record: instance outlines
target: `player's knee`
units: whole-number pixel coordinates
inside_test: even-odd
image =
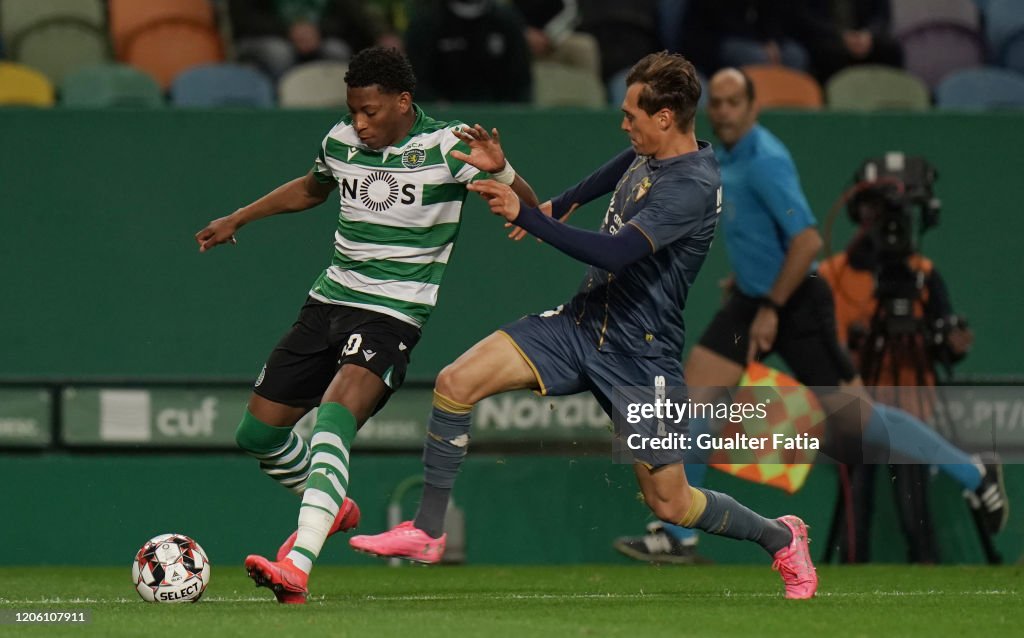
[[[238,447],[252,454],[267,454],[279,448],[287,442],[291,429],[273,427],[262,422],[255,417],[247,410],[235,431],[235,441]]]
[[[458,363],[453,363],[445,367],[438,376],[435,382],[435,392],[456,403],[472,406],[475,402],[470,378]]]

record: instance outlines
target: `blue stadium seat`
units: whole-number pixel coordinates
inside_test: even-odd
[[[953,74],[945,79],[936,90],[936,104],[938,108],[947,109],[976,110],[1024,109],[1024,75],[1001,68],[987,67],[961,71]]]
[[[1004,67],[1024,74],[1024,31],[1021,31],[1013,38],[1003,45],[1000,63]]]
[[[182,73],[175,79],[171,88],[172,104],[176,106],[195,107],[220,107],[229,106],[267,108],[274,106],[274,89],[269,79],[261,73],[250,67],[231,64],[215,64],[194,67]]]
[[[1024,4],[1019,0],[989,0],[986,12],[986,39],[991,50],[995,61],[1001,64],[1006,64],[1006,49],[1016,39],[1024,35]]]

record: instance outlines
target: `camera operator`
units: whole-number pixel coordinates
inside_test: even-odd
[[[846,344],[866,384],[874,388],[873,399],[898,407],[926,422],[932,417],[938,366],[942,366],[950,376],[952,365],[966,357],[974,338],[965,320],[954,313],[946,285],[931,261],[917,251],[914,235],[915,221],[920,218],[922,232],[938,222],[939,204],[930,191],[936,175],[925,160],[892,153],[880,159],[867,161],[858,176],[860,181],[847,209],[858,230],[843,252],[830,257],[819,265],[819,274],[832,286],[839,342]],[[927,508],[925,472],[921,466],[898,466],[891,469],[900,497],[901,522],[908,541],[909,556],[913,562],[938,562],[939,556]],[[964,486],[964,496],[982,519],[989,534],[1003,530],[1007,518],[1000,466],[991,459],[971,458],[973,464],[946,464],[943,468]],[[851,467],[855,550],[847,549],[847,558],[856,561],[869,559],[868,541],[874,489],[873,466]]]
[[[859,369],[860,355],[877,309],[875,280],[881,258],[876,224],[880,222],[882,198],[862,197],[853,203],[859,228],[844,251],[828,258],[819,265],[819,273],[832,287],[836,313],[837,329],[840,342],[846,344]],[[962,360],[970,350],[974,337],[965,320],[954,313],[945,282],[931,260],[913,250],[905,259],[906,268],[920,288],[919,293],[912,301],[912,316],[925,327],[925,332],[915,335],[922,352],[928,353],[930,361],[948,367]],[[893,366],[882,363],[880,376],[875,385],[930,386],[936,384],[935,365],[925,365],[922,378],[912,361],[903,361],[894,377]],[[920,407],[904,401],[903,408],[921,417]]]

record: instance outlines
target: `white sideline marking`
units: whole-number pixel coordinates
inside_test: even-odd
[[[376,602],[447,601],[493,600],[498,601],[521,600],[552,600],[561,601],[601,599],[637,600],[641,599],[656,600],[663,599],[677,601],[683,596],[739,598],[774,598],[783,599],[782,592],[732,592],[727,590],[723,592],[694,593],[603,593],[547,594],[514,593],[502,594],[453,594],[332,596],[329,602],[350,602],[354,600]],[[928,596],[950,594],[961,596],[1020,596],[1022,592],[1010,590],[983,590],[960,592],[938,590],[914,591],[885,591],[877,590],[870,592],[818,592],[816,598],[855,598]],[[14,599],[0,598],[0,605],[79,604],[140,604],[144,602],[139,598],[123,597],[107,599],[83,598]],[[235,597],[204,596],[201,602],[224,603],[273,603],[273,598],[268,595]],[[322,596],[314,596],[309,600],[314,603],[328,601]]]

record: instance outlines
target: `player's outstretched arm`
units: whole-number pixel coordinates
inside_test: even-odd
[[[304,211],[323,203],[336,186],[334,182],[322,183],[310,172],[304,176],[285,183],[261,198],[227,216],[213,220],[195,235],[201,253],[223,243],[236,243],[235,234],[241,227],[253,221],[276,214]]]
[[[561,223],[542,213],[536,208],[527,206],[513,194],[509,187],[490,180],[471,183],[468,188],[486,199],[493,213],[526,229],[532,234],[550,244],[567,255],[585,263],[616,273],[651,253],[653,249],[652,245],[642,232],[630,225],[625,226],[618,234],[612,235],[580,229]]]
[[[467,163],[482,171],[490,174],[500,181],[502,175],[514,176],[513,182],[509,183],[514,193],[529,206],[536,207],[540,202],[535,192],[526,180],[512,169],[508,163],[500,141],[500,133],[496,127],[489,132],[478,123],[473,126],[454,131],[455,136],[468,145],[470,149],[469,155],[456,149],[450,154],[453,158]]]

